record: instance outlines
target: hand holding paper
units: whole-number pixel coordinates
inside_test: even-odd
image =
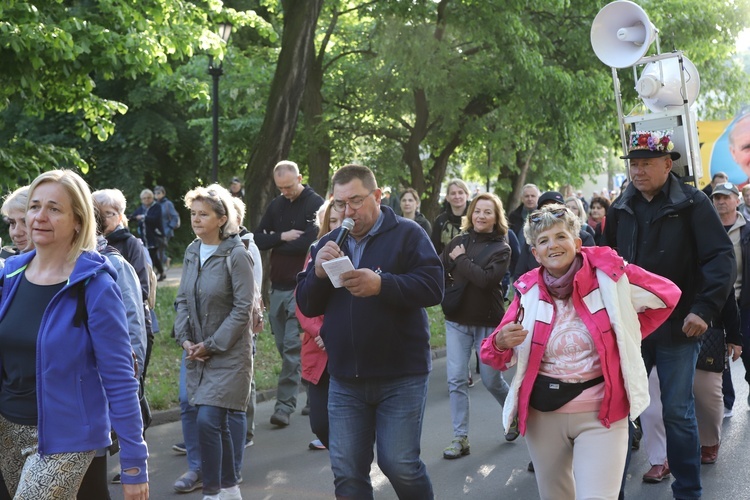
[[[346,272],[355,270],[352,263],[348,256],[344,256],[323,262],[322,261],[322,266],[330,279],[334,287],[339,288],[343,286],[341,279],[341,275]]]

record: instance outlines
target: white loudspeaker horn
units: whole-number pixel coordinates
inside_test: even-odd
[[[610,67],[621,68],[632,66],[645,55],[656,36],[657,30],[650,21],[645,11],[639,5],[627,0],[618,0],[607,5],[601,9],[593,21],[590,36],[592,47],[598,58]]]
[[[635,87],[639,95],[647,107],[653,112],[663,112],[669,107],[680,106],[684,104],[681,83],[679,61],[676,57],[650,63],[646,65]],[[700,91],[700,78],[697,68],[688,58],[683,56],[683,69],[688,102],[690,107],[695,101]]]

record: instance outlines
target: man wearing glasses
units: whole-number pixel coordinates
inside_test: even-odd
[[[316,213],[324,201],[311,187],[304,185],[297,165],[290,161],[281,161],[274,167],[274,181],[281,194],[272,200],[253,235],[259,250],[271,250],[270,265],[270,282],[268,318],[275,338],[276,346],[282,359],[282,365],[278,380],[275,410],[270,420],[273,425],[284,427],[289,426],[290,414],[295,411],[301,375],[300,354],[301,347],[300,326],[296,317],[294,291],[297,273],[302,269],[308,249],[317,236]]]
[[[676,477],[671,487],[675,498],[700,498],[702,494],[700,445],[693,392],[693,382],[701,337],[713,320],[717,318],[732,288],[736,271],[732,244],[708,198],[694,187],[681,183],[677,176],[671,174],[672,162],[680,157],[671,140],[671,131],[645,131],[631,133],[629,153],[621,158],[629,160],[631,183],[607,212],[605,235],[606,242],[628,261],[672,281],[683,293],[670,318],[641,344],[646,370],[656,366],[659,376],[667,445],[668,468],[662,469]]]
[[[416,222],[396,216],[390,207],[380,205],[381,193],[370,168],[348,164],[333,175],[333,206],[342,216],[353,220],[354,226],[339,247],[336,243],[341,230],[335,230],[321,239],[314,248],[307,269],[298,276],[297,302],[302,313],[309,317],[325,315],[321,332],[329,358],[330,387],[329,394],[330,456],[337,498],[373,499],[373,491],[369,474],[373,456],[373,445],[377,445],[378,464],[401,499],[433,499],[431,482],[420,456],[420,441],[431,361],[429,340],[430,334],[425,308],[441,303],[444,283],[442,266],[427,234]],[[341,274],[342,288],[334,288],[322,264],[343,255],[350,259],[355,269]]]

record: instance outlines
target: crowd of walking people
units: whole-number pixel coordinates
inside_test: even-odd
[[[254,441],[254,339],[267,318],[281,362],[271,425],[283,430],[297,410],[309,417],[312,450],[328,450],[336,498],[374,498],[369,469],[374,459],[401,499],[434,499],[433,486],[420,449],[431,361],[428,307],[441,305],[445,317],[447,381],[453,435],[442,456],[453,461],[469,454],[471,365],[475,356],[480,381],[497,403],[506,441],[524,436],[541,499],[622,498],[632,450],[644,445],[652,468],[641,475],[644,482],[659,482],[671,476],[674,498],[701,498],[701,467],[719,460],[722,419],[732,417],[735,395],[728,361],[741,359],[750,374],[750,355],[742,352],[750,331],[750,221],[742,210],[744,190],[719,177],[702,192],[671,174],[672,162],[679,158],[668,132],[633,132],[628,153],[630,181],[615,197],[542,191],[532,184],[523,185],[519,207],[508,213],[495,193],[474,193],[461,178],[448,181],[442,211],[431,223],[420,211],[421,194],[409,187],[397,195],[380,187],[371,169],[352,163],[335,171],[327,200],[305,184],[295,162],[279,161],[272,175],[278,192],[254,229],[246,230],[242,184],[197,186],[182,197],[194,239],[184,252],[173,333],[181,354],[179,393],[183,440],[173,448],[186,455],[186,471],[173,484],[177,494],[201,489],[204,500],[240,500],[244,451]],[[73,171],[54,170],[7,195],[0,211],[9,225],[11,245],[4,247],[0,294],[0,470],[4,484],[0,499],[109,499],[108,482],[121,483],[126,500],[149,498],[146,432],[150,419],[146,387],[154,333],[159,330],[154,310],[155,286],[172,262],[167,245],[181,221],[163,185],[140,192],[140,205],[126,218],[127,200],[117,188],[94,191]],[[261,251],[269,251],[269,302],[263,307]],[[108,479],[107,454],[119,447],[120,473]],[[138,238],[129,231],[128,218],[136,224]],[[512,380],[502,373],[515,366]]]

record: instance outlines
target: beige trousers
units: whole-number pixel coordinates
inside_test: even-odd
[[[534,467],[541,500],[592,500],[617,499],[623,475],[628,444],[628,422],[626,417],[612,424],[608,430],[597,418],[597,412],[569,414],[550,412],[540,412],[530,407],[527,423],[526,441]]]
[[[722,389],[722,373],[718,373],[697,369],[696,368],[694,382],[695,409],[701,446],[712,446],[720,443],[724,409]]]

